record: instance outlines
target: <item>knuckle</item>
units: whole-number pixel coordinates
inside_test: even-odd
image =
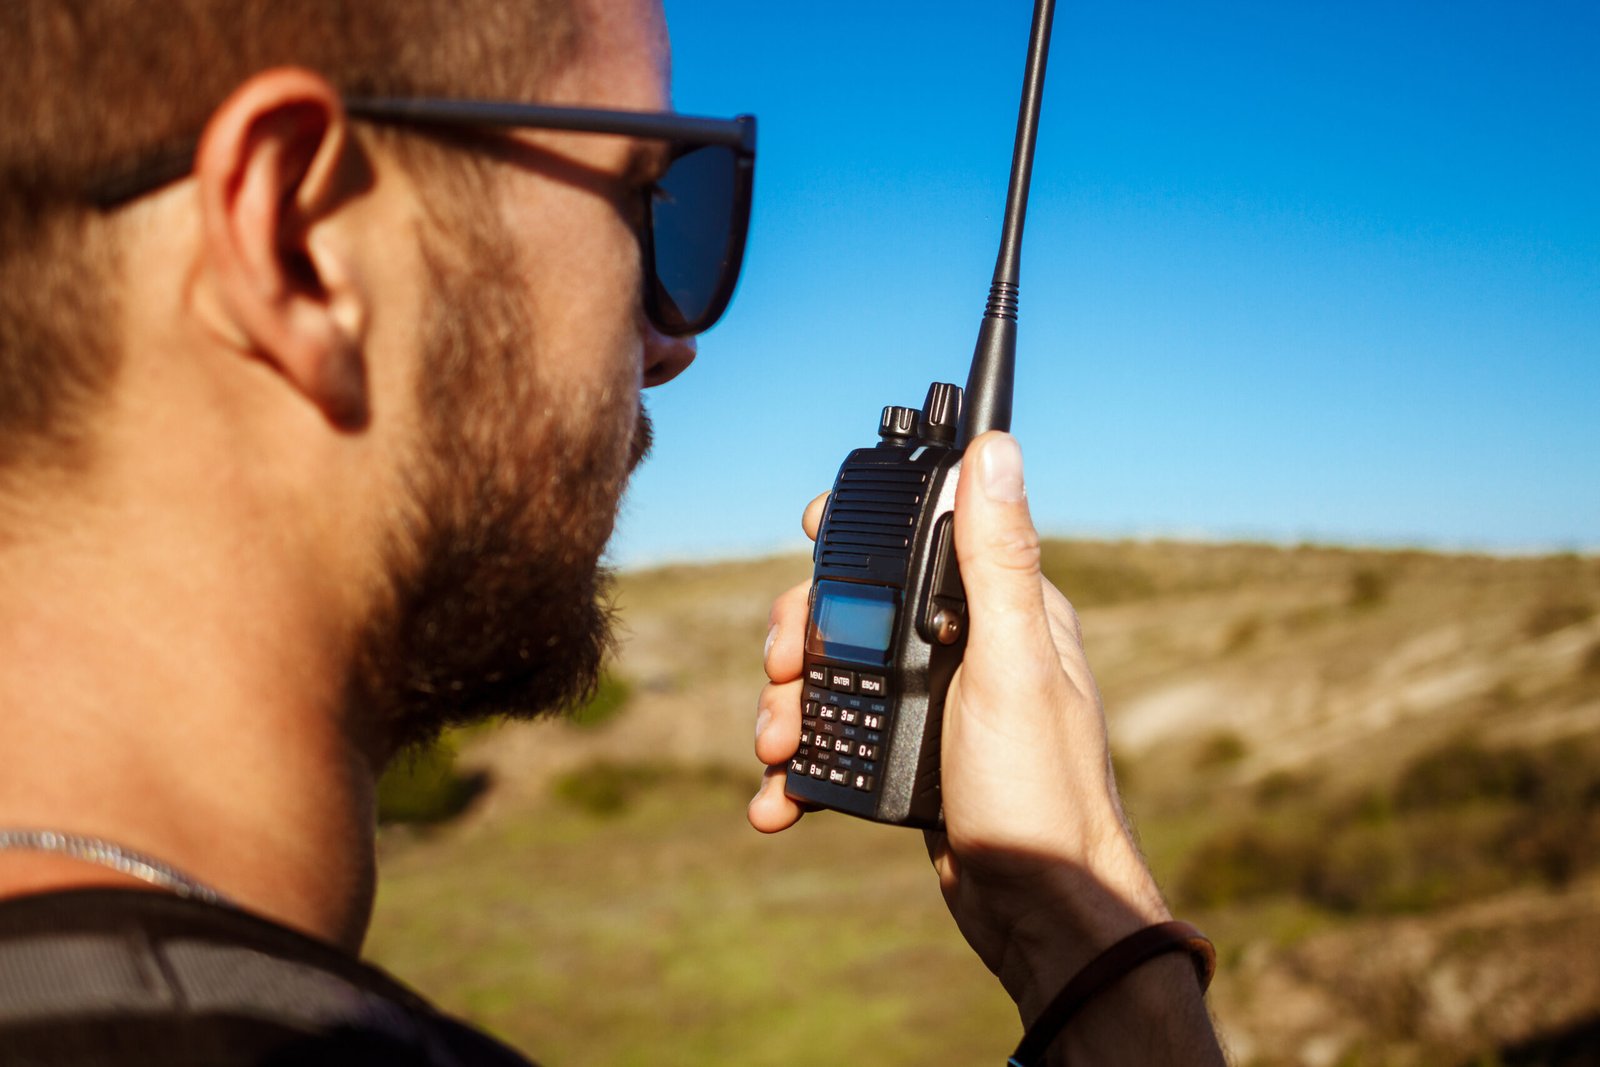
[[[1008,571],[1030,573],[1039,571],[1042,557],[1041,539],[1036,529],[1030,523],[1020,528],[1010,528],[997,531],[989,542],[989,555],[994,564]]]

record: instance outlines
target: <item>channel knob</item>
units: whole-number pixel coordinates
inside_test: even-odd
[[[931,383],[922,411],[922,435],[930,441],[947,445],[954,442],[960,417],[963,394],[959,387],[949,383]]]
[[[904,447],[909,447],[914,444],[917,436],[919,413],[916,409],[899,406],[886,406],[883,410],[880,421],[879,435],[887,444]]]

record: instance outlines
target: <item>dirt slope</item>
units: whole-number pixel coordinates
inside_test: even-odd
[[[1050,543],[1046,568],[1080,608],[1128,799],[1151,859],[1182,913],[1204,923],[1224,950],[1213,1003],[1237,1062],[1332,1067],[1342,1064],[1599,1062],[1600,861],[1590,844],[1600,836],[1600,560],[1575,556],[1517,559],[1241,545]],[[835,817],[806,832],[851,858],[849,875],[821,854],[795,858],[805,838],[763,840],[742,828],[742,798],[756,783],[749,744],[769,598],[809,573],[804,557],[630,573],[618,589],[623,639],[614,669],[632,691],[621,715],[587,731],[552,722],[503,728],[473,743],[465,759],[493,776],[487,797],[456,824],[424,834],[388,833],[373,952],[447,1003],[539,1049],[582,1049],[585,1062],[674,1062],[611,1016],[603,1054],[563,1022],[570,985],[512,970],[489,985],[456,948],[479,932],[489,841],[519,841],[565,873],[611,863],[621,834],[639,863],[673,864],[708,851],[730,862],[693,876],[760,911],[760,901],[801,900],[866,870],[884,884],[919,885],[915,902],[884,911],[851,937],[871,946],[888,922],[921,932],[904,943],[943,1001],[960,988],[972,1011],[919,1020],[915,982],[898,1001],[881,983],[872,1004],[884,1062],[962,1063],[1003,1050],[1015,1035],[987,976],[960,952],[911,849],[885,848],[882,830]],[[717,961],[705,960],[702,985],[669,960],[615,979],[625,997],[681,979],[704,1031],[698,1062],[812,1063],[807,1055],[773,1055],[711,1009],[741,1003]],[[660,901],[649,915],[614,901],[583,964],[605,949],[603,932],[661,920],[725,942],[730,961],[790,950],[750,943],[767,924],[704,916],[663,920]],[[566,926],[552,928],[532,903],[518,913],[528,952],[612,905],[604,892],[577,902],[561,896]],[[620,769],[630,805],[608,817],[573,812],[571,784]],[[827,1027],[807,1012],[830,1000],[800,989],[771,1026]],[[548,881],[533,873],[508,900],[544,900]],[[945,1036],[925,1042],[898,1041],[906,1026]],[[536,1001],[538,1026],[507,1005]],[[816,934],[800,924],[796,953]]]

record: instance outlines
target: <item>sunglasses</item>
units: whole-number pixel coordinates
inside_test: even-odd
[[[541,129],[628,136],[665,142],[671,147],[663,174],[643,189],[638,237],[644,270],[643,301],[648,318],[657,329],[668,336],[688,336],[708,330],[723,314],[734,292],[742,264],[752,200],[757,120],[748,114],[725,120],[658,112],[635,112],[484,101],[435,99],[350,98],[345,109],[353,117],[375,122],[450,130]],[[87,195],[102,209],[112,209],[187,175],[193,167],[194,147],[190,145],[91,186]]]

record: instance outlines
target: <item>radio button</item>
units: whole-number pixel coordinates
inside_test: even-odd
[[[810,684],[824,687],[828,685],[828,670],[825,665],[808,663],[805,666],[805,680]]]
[[[829,688],[847,694],[856,692],[856,678],[854,672],[835,668],[830,668],[827,675]]]
[[[885,677],[863,674],[858,677],[857,684],[858,692],[865,696],[884,696],[886,685]]]

